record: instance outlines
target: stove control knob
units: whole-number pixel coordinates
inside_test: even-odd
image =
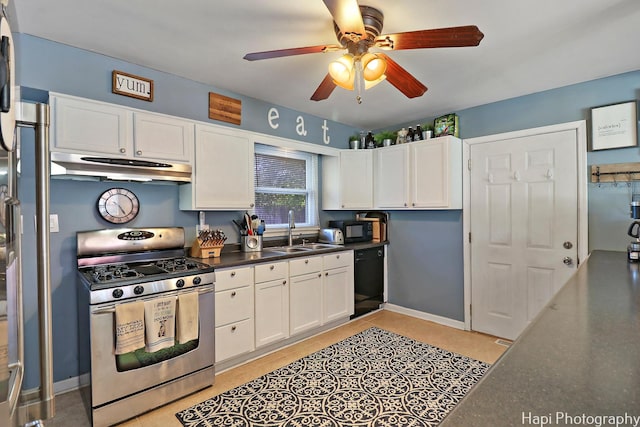
[[[186,282],[182,279],[178,279],[176,283],[176,285],[179,289],[180,288],[184,287],[185,283]]]
[[[143,293],[144,291],[144,286],[136,285],[133,291],[135,295],[139,295]]]
[[[120,298],[122,297],[124,293],[122,289],[116,288],[118,289],[113,290],[112,295],[115,298]]]
[[[200,284],[201,282],[201,278],[197,276],[193,279],[193,284],[196,285]]]

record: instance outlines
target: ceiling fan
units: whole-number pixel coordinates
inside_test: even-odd
[[[250,61],[314,53],[323,53],[344,50],[348,52],[337,60],[330,63],[328,73],[310,99],[316,101],[327,99],[337,86],[357,91],[356,99],[360,104],[362,91],[369,88],[386,79],[409,99],[421,96],[428,90],[425,86],[386,54],[368,52],[373,47],[383,50],[401,50],[431,48],[477,46],[485,35],[475,25],[423,30],[381,35],[384,17],[381,11],[369,6],[359,6],[356,0],[323,0],[333,18],[335,33],[340,44],[321,45],[250,53],[243,58]]]

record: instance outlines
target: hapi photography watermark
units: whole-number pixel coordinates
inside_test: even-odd
[[[587,426],[598,427],[607,426],[624,427],[629,426],[636,427],[640,427],[640,416],[629,414],[625,412],[624,414],[610,415],[570,414],[566,412],[558,411],[557,412],[540,415],[529,412],[522,412],[522,425],[526,425],[543,427],[548,426]]]

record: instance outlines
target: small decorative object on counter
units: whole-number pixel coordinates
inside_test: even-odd
[[[407,131],[406,140],[407,144],[408,142],[412,142],[414,139],[414,132],[412,128],[413,127],[409,127]]]
[[[227,238],[222,230],[218,229],[214,231],[210,230],[201,230],[194,242],[191,249],[191,256],[202,258],[219,257],[222,249]]]
[[[423,132],[420,124],[419,123],[416,127],[416,131],[414,133],[413,141],[419,141],[423,139]]]
[[[398,130],[396,143],[399,144],[403,144],[407,142],[407,133],[408,131],[404,128],[400,129],[402,130]]]
[[[355,134],[349,137],[349,145],[351,149],[356,149],[360,148],[360,136],[359,134]]]
[[[424,124],[422,125],[423,133],[422,131],[423,137],[422,135],[423,140],[425,140],[433,138],[433,125],[431,124]]]
[[[374,149],[376,146],[374,137],[371,131],[369,131],[366,136],[365,143],[365,148],[370,149]]]
[[[445,115],[439,117],[434,120],[434,131],[435,137],[446,135],[451,135],[457,137],[459,136],[459,129],[458,116],[454,113]]]

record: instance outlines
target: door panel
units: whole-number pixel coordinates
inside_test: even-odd
[[[563,258],[567,256],[577,260],[578,211],[577,148],[577,135],[575,129],[471,145],[472,169],[470,175],[470,220],[472,236],[471,251],[472,308],[472,329],[511,339],[516,338],[520,333],[575,271],[576,265],[564,265]],[[573,249],[565,249],[562,244],[567,240],[573,243]]]

